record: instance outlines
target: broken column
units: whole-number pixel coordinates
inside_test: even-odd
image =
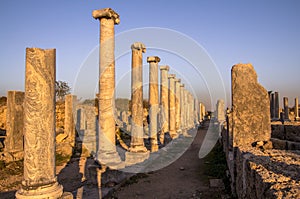
[[[37,48],[26,48],[26,66],[24,112],[24,178],[21,189],[17,191],[16,198],[60,198],[63,193],[63,187],[58,184],[55,171],[55,76],[55,49],[44,50]]]
[[[168,76],[169,80],[169,132],[172,139],[177,138],[176,127],[176,118],[175,113],[176,115],[175,108],[175,75],[173,74],[171,74]]]
[[[132,116],[131,121],[131,142],[129,150],[126,154],[126,165],[131,165],[140,162],[144,161],[145,159],[149,157],[149,153],[144,145],[143,117],[143,62],[142,55],[146,50],[145,45],[139,42],[137,42],[131,45],[132,53],[132,65],[131,88],[131,112]]]
[[[271,92],[269,93],[270,101],[270,112],[271,120],[274,120],[275,116],[275,94]]]
[[[75,111],[76,96],[70,94],[65,96],[65,112],[64,127],[64,131],[67,135],[68,136],[67,138],[68,142],[72,144],[73,146],[75,143],[75,136],[76,138],[75,129],[75,123],[74,116],[76,109]]]
[[[160,141],[163,145],[164,141],[164,134],[169,131],[169,99],[168,80],[168,76],[169,66],[161,66],[160,69],[161,73],[160,74],[161,85],[160,86],[160,111],[161,117],[160,115],[161,122],[160,120],[161,127],[160,125],[161,130]]]
[[[280,119],[280,115],[279,102],[279,93],[277,92],[274,93],[274,96],[275,100],[274,98],[275,103],[274,101],[275,105],[275,111],[274,120],[279,120]]]
[[[181,79],[175,79],[175,128],[177,133],[180,133],[181,129],[180,126],[181,128],[180,118],[181,120],[180,116],[181,112],[180,114],[180,108],[181,110],[180,105],[181,101],[180,100],[180,85]]]
[[[295,121],[298,121],[299,119],[299,106],[298,97],[296,97],[295,100],[295,106],[294,107],[295,111],[294,109],[295,117]]]
[[[219,99],[217,102],[216,108],[217,110],[217,115],[216,115],[218,122],[224,122],[225,120],[225,106],[224,101],[223,99]]]
[[[286,121],[290,121],[289,116],[289,111],[288,102],[288,98],[286,97],[283,98],[284,110],[284,120]]]
[[[257,75],[252,65],[250,64],[238,64],[233,66],[231,71],[232,85],[232,121],[230,121],[233,125],[232,129],[233,133],[233,147],[244,146],[251,146],[252,143],[259,141],[269,141],[271,134],[270,111],[270,104],[269,100],[268,93],[265,88],[258,83],[257,79]]]
[[[99,61],[99,128],[99,137],[98,146],[97,159],[100,163],[108,166],[113,169],[122,167],[122,163],[120,158],[116,150],[115,139],[115,120],[114,116],[115,88],[115,57],[114,53],[115,47],[115,37],[114,25],[119,24],[120,21],[119,16],[115,11],[110,8],[107,8],[99,10],[94,10],[92,13],[93,18],[100,20],[100,38]]]
[[[151,151],[154,152],[158,151],[158,143],[157,139],[158,127],[158,119],[159,106],[158,85],[158,62],[160,62],[160,58],[156,56],[152,56],[147,58],[147,62],[149,63],[149,117],[150,121],[149,128],[151,144]]]
[[[23,108],[24,96],[24,92],[18,91],[8,91],[7,96],[7,117],[6,115],[7,121],[6,137],[5,142],[5,151],[10,153],[15,159],[22,159],[23,157],[23,128],[24,124],[23,120],[24,120],[23,114],[24,114]]]

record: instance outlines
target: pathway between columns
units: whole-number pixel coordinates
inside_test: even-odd
[[[160,199],[177,198],[224,198],[225,194],[225,191],[209,187],[209,180],[207,175],[205,175],[204,170],[205,163],[203,159],[199,159],[198,156],[199,150],[204,139],[207,129],[200,129],[190,147],[179,159],[167,167],[157,171],[146,174],[135,183],[125,185],[115,192],[111,198],[116,198],[120,199],[127,198],[135,198],[152,199],[156,198]]]

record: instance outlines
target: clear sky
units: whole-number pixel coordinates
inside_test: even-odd
[[[258,75],[259,81],[267,90],[279,91],[280,97],[287,96],[292,107],[296,96],[300,97],[299,81],[300,69],[300,1],[296,0],[262,0],[244,1],[188,0],[184,1],[148,0],[132,0],[128,1],[120,0],[82,1],[76,0],[54,0],[48,1],[32,0],[20,1],[13,0],[9,1],[0,1],[0,69],[0,95],[6,95],[7,90],[24,90],[25,64],[25,47],[56,48],[57,56],[57,80],[67,81],[71,86],[75,94],[81,95],[82,91],[91,89],[93,93],[96,89],[97,67],[84,75],[85,82],[79,84],[83,86],[80,91],[76,91],[78,80],[89,60],[97,49],[99,42],[99,22],[91,17],[92,10],[110,7],[120,15],[121,23],[115,27],[117,43],[116,48],[122,45],[126,45],[128,49],[119,53],[116,61],[117,85],[117,97],[129,97],[130,83],[130,43],[135,42],[132,35],[136,35],[136,39],[142,39],[148,49],[144,56],[144,81],[148,80],[146,56],[158,55],[161,59],[160,65],[171,65],[172,71],[177,74],[194,94],[202,101],[210,105],[209,95],[215,86],[210,87],[212,83],[205,79],[205,71],[198,74],[194,71],[191,59],[195,56],[202,59],[197,53],[197,49],[185,47],[186,38],[203,48],[203,54],[208,53],[207,57],[211,58],[211,63],[203,61],[203,64],[211,65],[213,73],[221,74],[214,81],[225,87],[227,104],[230,104],[230,71],[233,64],[240,63],[252,63]],[[174,31],[174,37],[160,36],[168,31]],[[165,46],[162,48],[151,42],[156,39]],[[182,48],[184,56],[173,53],[178,48]],[[162,28],[161,31],[151,33],[152,29],[146,27],[153,27]],[[178,34],[183,36],[176,40]],[[92,86],[87,87],[91,82]],[[96,55],[93,59],[97,59]]]

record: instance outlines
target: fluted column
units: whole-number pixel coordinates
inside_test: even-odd
[[[22,187],[16,194],[16,198],[61,198],[63,191],[63,187],[58,184],[55,171],[55,79],[56,75],[55,68],[55,49],[44,50],[37,48],[27,48],[26,53],[25,91],[24,108],[24,179],[22,182]]]
[[[115,120],[114,115],[115,87],[115,57],[114,53],[115,47],[115,36],[114,25],[120,23],[119,15],[115,11],[110,8],[106,8],[99,10],[94,10],[92,14],[94,18],[100,20],[100,29],[99,70],[99,138],[98,145],[97,160],[101,163],[113,168],[119,167],[121,163],[121,159],[116,151],[115,138]]]
[[[168,76],[169,80],[169,131],[170,135],[173,139],[177,137],[176,128],[176,120],[175,99],[175,75],[173,74],[171,74]]]
[[[149,115],[150,121],[149,128],[151,144],[151,151],[153,152],[158,151],[158,143],[157,139],[158,125],[157,119],[158,119],[159,106],[158,85],[158,62],[160,62],[160,58],[156,56],[152,56],[147,58],[147,62],[149,63]]]
[[[163,145],[164,141],[164,134],[169,131],[169,97],[168,80],[168,76],[169,66],[161,66],[160,69],[161,73],[160,74],[160,78],[161,82],[160,87],[160,117],[161,121],[160,122],[161,126],[161,130],[160,141]]]

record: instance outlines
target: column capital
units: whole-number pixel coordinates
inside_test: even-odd
[[[185,85],[186,84],[181,84],[180,87],[184,87]]]
[[[176,77],[175,82],[179,82],[180,84],[181,80],[180,78],[177,79]]]
[[[106,8],[98,10],[93,10],[92,13],[93,18],[98,19],[104,18],[108,18],[113,19],[115,24],[119,24],[120,22],[119,14],[115,12],[115,11],[110,8]]]
[[[132,44],[131,47],[132,50],[141,50],[144,54],[146,52],[146,48],[144,44],[140,42],[136,42]]]
[[[156,63],[160,62],[160,58],[157,56],[149,56],[148,58],[147,56],[147,61],[148,63],[152,62],[156,62]]]
[[[174,78],[177,76],[174,74],[169,74],[168,77],[169,79]]]
[[[165,66],[160,66],[160,70],[165,70],[169,71],[169,68],[171,68],[167,65],[163,65]]]

